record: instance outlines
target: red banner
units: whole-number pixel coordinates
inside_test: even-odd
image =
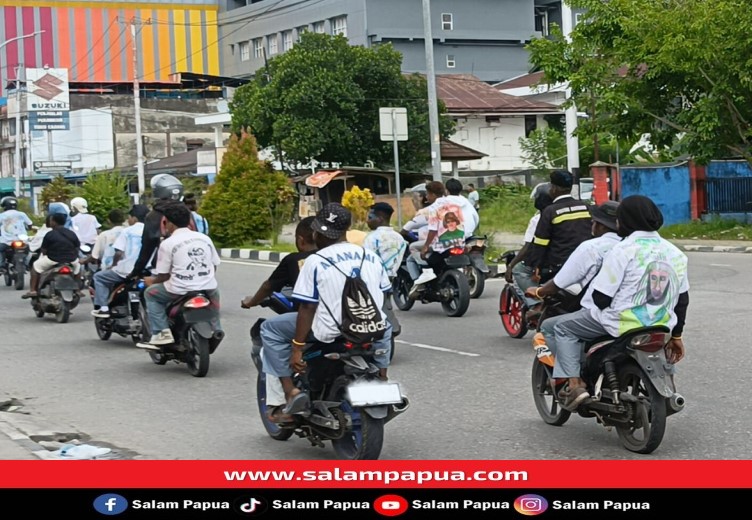
[[[482,461],[240,461],[165,461],[73,460],[19,461],[0,461],[0,488],[171,488],[175,489],[324,488],[331,489],[338,488],[489,489],[542,488],[579,489],[652,488],[659,489],[680,488],[752,488],[752,461],[672,461],[668,460],[602,461],[524,461],[514,460]]]

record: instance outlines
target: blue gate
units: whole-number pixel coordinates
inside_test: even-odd
[[[709,214],[726,213],[743,213],[752,212],[752,177],[723,177],[719,178],[709,178],[706,180],[707,196],[707,210]]]

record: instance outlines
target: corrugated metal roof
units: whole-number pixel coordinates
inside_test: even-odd
[[[503,114],[508,113],[561,113],[560,109],[553,104],[505,94],[473,75],[436,75],[437,95],[445,104],[450,113],[474,112]]]

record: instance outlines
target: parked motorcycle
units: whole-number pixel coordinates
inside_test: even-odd
[[[133,280],[115,286],[110,294],[108,302],[110,313],[110,318],[95,318],[94,324],[98,337],[106,342],[114,332],[123,337],[130,336],[133,342],[137,343],[141,341],[142,314],[144,310],[143,295],[145,285],[142,280]]]
[[[15,290],[23,290],[25,285],[25,276],[29,254],[28,236],[24,234],[18,236],[17,240],[12,241],[9,247],[5,251],[5,262],[6,267],[3,274],[5,285],[9,287],[15,284]]]
[[[202,291],[194,291],[186,294],[169,305],[167,311],[170,329],[176,342],[171,345],[162,346],[159,351],[149,350],[149,355],[154,363],[158,365],[164,365],[169,361],[186,364],[190,373],[196,377],[204,377],[208,373],[210,361],[210,355],[214,353],[224,337],[224,332],[215,328],[214,324],[219,316],[219,310],[212,307],[208,295]],[[136,343],[149,341],[151,337],[150,329],[144,301],[142,300],[139,306],[140,329]]]
[[[581,373],[591,397],[578,407],[577,412],[582,417],[593,418],[609,430],[615,428],[621,444],[629,451],[644,454],[652,453],[660,444],[664,436],[667,417],[682,410],[685,405],[685,398],[677,392],[672,375],[673,370],[666,357],[664,348],[671,332],[667,327],[658,326],[637,329],[617,338],[601,338],[586,343],[586,358]],[[539,352],[534,359],[532,369],[532,388],[535,405],[545,423],[555,426],[563,426],[573,413],[562,408],[558,395],[565,381],[559,384],[552,377],[554,358],[550,353],[543,355]]]
[[[491,272],[487,265],[484,258],[487,245],[488,237],[484,235],[482,236],[472,236],[466,239],[465,250],[471,261],[471,265],[464,267],[463,270],[467,278],[470,292],[470,299],[478,299],[483,293],[485,286],[485,280]]]
[[[414,283],[407,268],[407,254],[404,259],[393,282],[393,297],[395,305],[402,311],[407,311],[411,309],[416,301],[424,303],[440,302],[446,315],[450,317],[459,317],[465,314],[469,306],[470,300],[470,289],[464,269],[472,265],[470,258],[463,248],[453,248],[446,258],[442,269],[437,278],[425,284],[425,288],[419,295],[419,300],[413,300],[409,297],[409,293]]]
[[[31,298],[31,305],[37,317],[42,318],[48,313],[55,314],[57,323],[68,323],[71,311],[76,308],[80,300],[79,294],[80,284],[71,264],[63,263],[41,274],[39,282],[39,288],[35,297]]]
[[[409,400],[403,395],[399,383],[382,381],[377,378],[379,370],[370,360],[379,353],[370,345],[358,345],[340,341],[330,344],[311,344],[303,355],[308,368],[304,374],[294,374],[294,381],[297,387],[308,394],[311,404],[306,412],[293,415],[293,422],[277,423],[270,420],[266,403],[266,375],[262,369],[260,328],[264,319],[260,317],[251,328],[252,347],[251,356],[258,372],[256,389],[258,408],[262,422],[267,432],[273,439],[283,441],[295,434],[308,440],[312,446],[325,447],[325,442],[330,441],[337,458],[341,460],[375,460],[379,458],[384,443],[384,425],[409,408]],[[281,293],[276,293],[263,305],[283,313],[290,302]]]

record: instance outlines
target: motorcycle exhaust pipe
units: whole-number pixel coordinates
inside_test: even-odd
[[[225,335],[224,331],[221,331],[217,330],[219,331],[214,331],[213,335],[213,339],[219,342],[219,341],[223,340],[223,339]]]
[[[675,393],[669,398],[669,405],[671,409],[675,412],[679,412],[684,408],[685,404],[685,398],[681,394]]]
[[[406,411],[409,407],[409,401],[407,397],[403,397],[402,402],[397,404],[392,405],[388,408],[387,415],[385,419],[385,423],[389,422],[392,419]]]

